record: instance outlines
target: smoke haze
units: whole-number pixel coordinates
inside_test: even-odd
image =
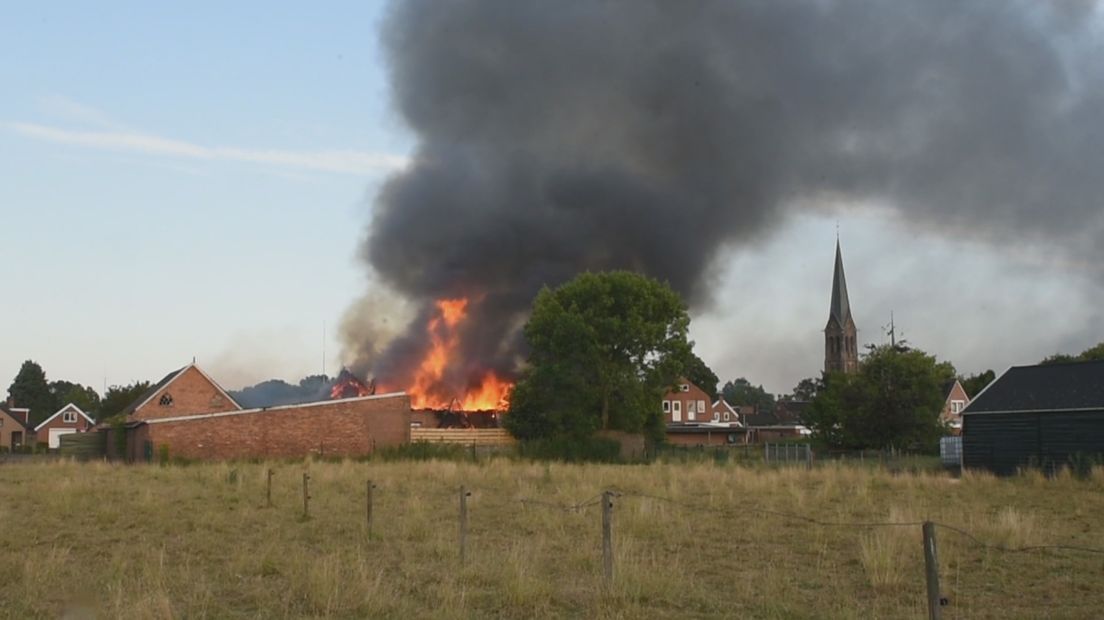
[[[829,1],[629,1],[408,0],[394,4],[380,34],[387,52],[395,107],[418,139],[412,163],[388,181],[376,198],[362,254],[377,280],[417,309],[409,328],[394,338],[377,338],[380,315],[352,309],[347,317],[347,354],[356,371],[386,378],[408,376],[426,346],[424,328],[436,298],[473,298],[461,342],[463,366],[448,370],[457,386],[482,367],[510,373],[522,347],[517,329],[540,286],[557,284],[584,270],[633,269],[667,281],[696,309],[708,308],[718,254],[769,234],[796,212],[816,212],[853,201],[876,202],[894,208],[909,225],[931,230],[957,228],[993,243],[1048,244],[1083,264],[1099,265],[1104,222],[1098,196],[1104,195],[1104,83],[1099,16],[1094,2],[916,0],[891,2]]]

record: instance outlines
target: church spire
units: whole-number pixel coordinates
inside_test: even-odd
[[[858,369],[857,330],[852,316],[845,278],[840,242],[837,234],[836,252],[829,315],[825,330],[825,372],[853,372]]]
[[[840,244],[837,236],[837,238],[834,273],[831,296],[830,315],[842,326],[846,324],[847,320],[851,318],[851,314]]]

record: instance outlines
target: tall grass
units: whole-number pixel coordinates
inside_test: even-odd
[[[823,526],[784,516],[793,512],[829,522],[897,522],[930,519],[963,527],[991,543],[1008,546],[1055,543],[1103,546],[1104,475],[1001,479],[970,473],[959,479],[940,474],[911,474],[838,464],[813,469],[748,467],[713,461],[628,466],[534,462],[483,455],[475,462],[453,459],[194,464],[187,467],[60,463],[0,467],[0,602],[0,618],[56,617],[68,613],[114,618],[335,617],[734,617],[793,618],[916,617],[923,615],[924,587],[920,528]],[[1092,617],[1104,601],[1098,586],[1099,558],[1063,553],[1009,554],[979,548],[952,532],[939,530],[941,569],[952,612],[971,617]],[[614,508],[615,581],[601,579],[600,513],[596,505],[576,508],[606,489],[617,489]],[[458,486],[470,488],[469,562],[459,564],[457,542]],[[376,482],[373,539],[366,536],[364,483]],[[301,473],[311,472],[311,519],[302,521]],[[274,468],[273,509],[265,506],[265,481],[268,468]]]

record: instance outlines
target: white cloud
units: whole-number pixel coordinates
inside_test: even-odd
[[[76,131],[38,124],[17,122],[8,124],[8,129],[30,138],[52,142],[109,150],[135,152],[153,155],[213,161],[241,162],[343,174],[370,175],[399,169],[408,163],[406,156],[350,150],[297,151],[217,146],[211,147],[142,133],[121,131]]]
[[[98,109],[75,101],[60,95],[47,95],[38,98],[39,105],[43,112],[51,116],[63,120],[113,131],[130,131],[127,127],[113,120],[105,113]]]

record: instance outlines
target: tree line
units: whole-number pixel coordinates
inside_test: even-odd
[[[679,378],[684,376],[715,398],[721,397],[731,405],[753,406],[759,411],[771,411],[779,400],[808,402],[803,422],[814,431],[814,439],[827,446],[847,448],[897,448],[931,449],[948,430],[941,418],[948,384],[958,379],[971,398],[997,377],[992,369],[969,375],[958,374],[953,365],[903,341],[868,346],[855,373],[830,373],[801,380],[790,393],[776,397],[744,377],[727,382],[718,390],[719,378],[695,353],[687,336],[690,320],[683,300],[666,284],[632,272],[585,273],[555,289],[545,287],[536,298],[524,332],[530,351],[526,366],[513,394],[504,425],[522,440],[584,440],[605,429],[641,433],[657,441],[664,441],[664,420],[660,405],[663,394],[671,390]],[[1104,359],[1104,342],[1075,356],[1053,355],[1041,363]]]
[[[125,385],[110,385],[102,397],[94,388],[65,380],[49,380],[41,365],[32,360],[25,360],[8,389],[9,400],[13,407],[29,408],[31,425],[36,426],[71,402],[98,422],[119,414],[131,403],[150,388],[149,381],[140,381]]]

